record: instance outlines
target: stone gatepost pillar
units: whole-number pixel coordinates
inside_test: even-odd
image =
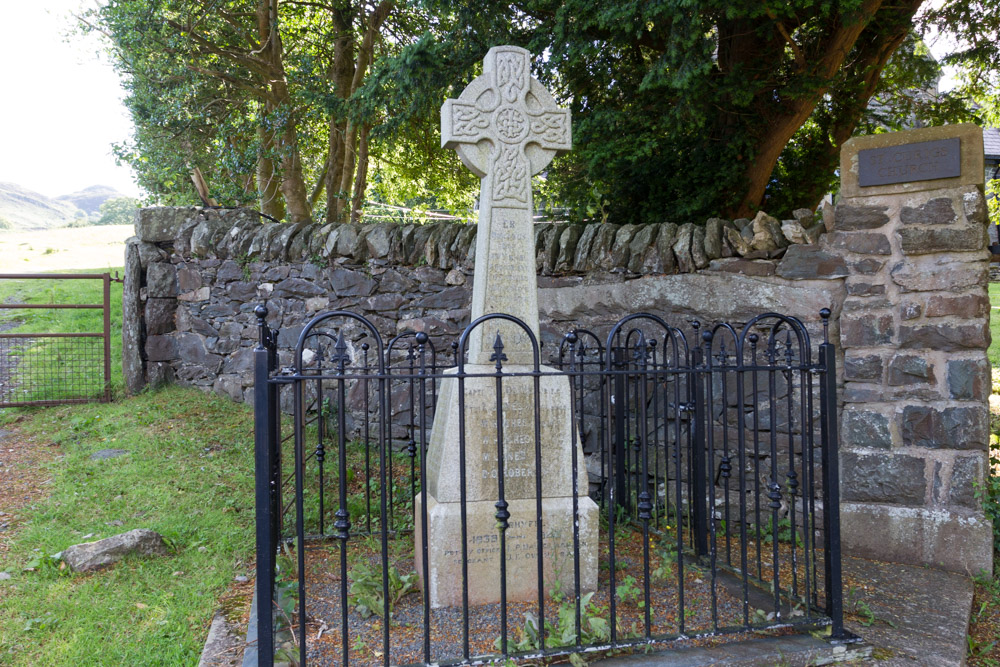
[[[826,245],[843,253],[849,269],[840,330],[844,380],[841,440],[843,542],[846,553],[890,561],[931,566],[968,574],[992,570],[992,531],[975,493],[987,472],[990,372],[986,351],[990,341],[987,284],[988,261],[982,132],[974,125],[957,125],[854,138],[844,145],[841,156],[842,190]]]

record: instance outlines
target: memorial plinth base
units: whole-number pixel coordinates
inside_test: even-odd
[[[428,555],[428,580],[421,583],[429,589],[431,607],[436,608],[463,605],[461,506],[456,502],[440,503],[430,496],[427,505]],[[467,502],[467,533],[466,546],[468,574],[466,581],[470,605],[500,602],[500,532],[496,518],[495,501]],[[530,601],[538,599],[537,507],[535,499],[508,500],[511,517],[505,534],[507,601]],[[542,499],[543,567],[545,593],[553,591],[558,583],[563,593],[574,594],[574,572],[573,497],[558,497]],[[580,593],[586,593],[597,589],[599,510],[593,500],[586,496],[578,498]],[[419,494],[415,504],[416,571],[423,581],[423,494]]]

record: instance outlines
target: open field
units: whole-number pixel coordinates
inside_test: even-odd
[[[23,273],[48,272],[72,269],[104,269],[112,267],[121,267],[124,263],[124,242],[135,233],[132,225],[116,225],[111,226],[91,226],[75,228],[63,228],[26,232],[0,232],[0,273]]]

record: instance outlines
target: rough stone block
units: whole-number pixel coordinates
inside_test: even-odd
[[[571,270],[576,251],[583,229],[581,225],[573,224],[568,227],[559,238],[559,250],[556,258],[555,271],[559,273],[565,272]],[[654,224],[649,226],[655,228]]]
[[[973,349],[984,349],[989,346],[990,338],[988,323],[984,321],[980,324],[902,325],[899,331],[899,344],[901,348],[926,348],[949,352]]]
[[[842,416],[842,432],[843,444],[856,447],[888,449],[892,446],[889,418],[883,413],[870,410],[856,409],[844,409]]]
[[[787,279],[832,279],[845,277],[849,274],[847,266],[843,258],[839,255],[831,253],[817,245],[806,245],[796,244],[788,248],[776,271],[777,275]]]
[[[275,298],[286,298],[301,299],[323,295],[326,293],[324,289],[312,282],[299,278],[286,278],[275,285],[273,294]]]
[[[985,406],[973,407],[955,407],[940,409],[927,406],[909,405],[903,409],[901,428],[903,445],[940,449],[952,449],[985,450],[988,445],[988,413]]]
[[[903,225],[919,224],[934,225],[953,224],[957,218],[952,200],[946,196],[932,199],[917,207],[903,206],[900,213],[900,219]]]
[[[161,535],[149,529],[137,529],[97,541],[73,545],[62,551],[63,561],[75,572],[88,572],[112,565],[128,555],[157,556],[165,556],[170,553]]]
[[[985,401],[990,393],[991,387],[990,362],[985,359],[957,359],[948,361],[948,381],[949,393],[953,399]]]
[[[592,268],[590,264],[590,251],[596,236],[601,226],[599,223],[593,223],[586,226],[583,230],[578,241],[574,257],[572,269],[577,272],[583,272]]]
[[[692,223],[685,223],[678,228],[677,236],[672,248],[673,253],[677,260],[677,265],[679,273],[690,273],[695,271],[695,265],[691,253],[691,248],[694,226]]]
[[[709,259],[705,251],[705,231],[703,227],[699,226],[695,226],[692,231],[691,250],[692,259],[697,269],[708,267]]]
[[[173,383],[174,378],[173,368],[170,362],[149,362],[147,370],[148,380],[148,385],[153,388],[156,388]]]
[[[951,291],[958,291],[969,287],[986,285],[988,277],[987,262],[971,262],[955,261],[946,255],[941,257],[929,255],[921,257],[914,257],[911,261],[895,263],[890,272],[892,279],[903,292],[922,291],[938,291],[943,287]]]
[[[836,206],[834,214],[834,229],[838,231],[853,231],[877,229],[890,221],[887,213],[887,206],[859,205],[854,206],[845,204]]]
[[[725,221],[719,218],[710,218],[706,221],[705,230],[705,252],[706,256],[709,260],[720,259],[723,255],[723,246],[722,239],[723,229],[725,225]]]
[[[136,216],[135,226],[136,236],[142,241],[153,243],[169,242],[174,241],[181,227],[186,220],[198,214],[200,209],[196,207],[183,208],[179,207],[147,207],[139,209]]]
[[[177,358],[177,346],[175,338],[167,335],[151,335],[146,338],[145,346],[146,358],[149,361],[169,361]]]
[[[340,268],[329,271],[329,279],[331,288],[337,297],[365,297],[371,295],[377,286],[377,282],[359,271]]]
[[[147,295],[154,298],[176,297],[178,292],[176,270],[174,266],[167,262],[158,262],[151,264],[147,267],[146,277]]]
[[[964,214],[970,223],[980,225],[986,225],[988,222],[988,212],[986,200],[978,187],[976,187],[962,194],[962,202]]]
[[[891,248],[888,238],[883,234],[872,232],[838,232],[829,233],[824,237],[829,245],[834,248],[858,254],[879,255],[891,255]]]
[[[923,312],[923,307],[921,304],[914,301],[906,301],[900,307],[900,316],[902,321],[908,321],[920,318]]]
[[[927,485],[924,459],[903,454],[861,454],[849,451],[844,451],[841,458],[841,487],[842,497],[845,501],[876,502],[918,506],[924,504]]]
[[[901,241],[901,247],[904,253],[910,255],[981,250],[986,244],[986,230],[982,227],[975,228],[968,227],[959,229],[936,229],[902,228],[898,231]]]
[[[977,496],[977,491],[982,487],[986,458],[985,454],[976,453],[968,456],[959,456],[954,459],[948,495],[948,504],[977,509],[981,507],[982,502]]]
[[[179,268],[177,272],[177,282],[178,290],[182,292],[186,292],[198,289],[202,286],[202,278],[200,272],[196,269],[186,268]],[[217,274],[217,280],[223,280],[220,276],[221,270]]]
[[[243,268],[236,261],[230,260],[224,260],[218,269],[216,276],[217,281],[222,282],[244,279],[245,277]],[[200,275],[198,281],[193,280],[189,281],[185,280],[185,284],[191,284],[192,286],[186,288],[182,287],[184,291],[196,289],[201,286]]]
[[[882,357],[876,354],[858,356],[847,353],[844,358],[844,368],[845,378],[849,380],[880,380],[882,377],[884,364]]]
[[[145,388],[146,378],[141,346],[142,335],[140,317],[143,307],[140,298],[141,273],[139,243],[130,241],[126,244],[122,304],[123,315],[122,330],[122,351],[123,373],[127,392],[132,396]]]
[[[176,296],[179,301],[192,302],[197,302],[206,301],[210,298],[211,288],[207,285],[190,292],[184,292]]]
[[[932,364],[924,357],[904,354],[898,354],[893,356],[889,363],[888,382],[890,386],[898,386],[918,384],[933,384],[936,380]]]
[[[868,313],[844,315],[841,320],[841,342],[844,347],[867,347],[888,344],[892,342],[895,331],[894,321],[891,314],[878,315]]]
[[[886,294],[886,286],[883,284],[874,284],[869,282],[857,281],[852,280],[846,283],[847,294],[850,296],[867,297],[872,296],[882,296]]]
[[[955,316],[961,318],[970,319],[986,317],[990,312],[990,305],[989,298],[983,294],[967,294],[969,295],[953,296],[935,295],[928,298],[926,313],[926,317],[934,317]]]
[[[177,304],[176,299],[148,298],[145,307],[145,313],[146,335],[159,335],[167,333],[175,329],[175,315]]]
[[[865,558],[938,568],[968,576],[985,571],[989,577],[992,572],[993,541],[991,523],[980,513],[962,509],[950,510],[903,507],[862,502],[844,502],[841,506],[841,522],[844,550],[846,554]]]
[[[769,261],[763,261],[749,260],[738,257],[716,260],[710,263],[710,269],[730,273],[737,273],[750,276],[770,276],[774,275],[776,269],[774,263]]]
[[[433,309],[454,309],[463,308],[469,305],[471,300],[471,292],[468,288],[461,286],[456,286],[445,289],[435,293],[428,294],[414,304],[418,307]]]
[[[851,271],[859,274],[870,275],[877,273],[882,270],[886,263],[884,260],[881,260],[871,257],[849,263]]]
[[[176,336],[177,356],[182,362],[203,367],[210,373],[215,373],[221,362],[221,357],[208,352],[204,337],[195,333],[178,333]]]

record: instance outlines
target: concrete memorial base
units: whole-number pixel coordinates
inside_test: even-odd
[[[429,587],[431,607],[462,606],[461,503],[440,503],[430,496],[427,508],[429,556],[429,580],[422,584]],[[467,503],[467,541],[469,605],[494,603],[500,600],[500,532],[497,525],[495,501],[484,500]],[[533,601],[538,597],[536,502],[533,498],[509,501],[509,526],[506,532],[507,601]],[[546,594],[555,588],[557,581],[563,593],[574,595],[573,499],[568,497],[542,499],[544,582]],[[590,497],[580,497],[579,504],[580,593],[597,590],[599,509]],[[422,523],[424,494],[420,494],[415,501],[416,571],[423,577]]]
[[[461,460],[464,450],[469,600],[474,605],[500,601],[500,537],[497,519],[498,481],[498,414],[502,426],[504,495],[510,515],[507,532],[508,600],[537,599],[537,521],[536,430],[541,466],[542,527],[546,593],[558,579],[564,592],[572,592],[574,586],[573,537],[573,455],[575,450],[580,537],[579,546],[582,593],[597,588],[598,507],[586,494],[588,479],[582,449],[573,436],[572,394],[568,377],[542,365],[543,376],[538,379],[537,402],[534,377],[506,375],[531,372],[531,366],[512,365],[503,367],[502,387],[498,410],[496,377],[467,377],[460,383],[454,376],[443,379],[427,455],[426,495],[419,496],[415,507],[416,567],[422,577],[422,502],[427,498],[430,600],[434,608],[462,604],[461,502],[462,496]],[[496,373],[495,366],[469,364],[463,370],[471,375]]]

